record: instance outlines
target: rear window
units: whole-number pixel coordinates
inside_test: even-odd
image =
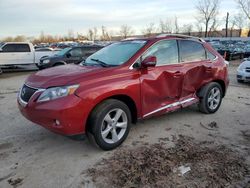
[[[197,42],[193,41],[184,40],[180,40],[179,42],[180,56],[180,61],[183,62],[187,62],[198,61],[205,60],[206,58],[206,53],[204,48],[203,45]]]
[[[6,44],[2,49],[3,52],[29,52],[31,51],[29,45],[27,44]]]

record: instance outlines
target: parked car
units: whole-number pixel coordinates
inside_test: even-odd
[[[219,52],[225,59],[229,61],[239,59],[243,59],[244,57],[244,49],[240,48],[236,48],[232,47],[229,48],[227,47],[223,48],[222,48],[218,50],[218,54]]]
[[[245,82],[249,82],[250,80],[250,56],[249,58],[245,58],[243,62],[240,65],[237,70],[237,81],[241,83]]]
[[[245,51],[244,56],[246,58],[250,57],[250,45],[248,45],[245,47]]]
[[[48,56],[54,54],[54,52],[52,51],[43,51],[35,52],[33,45],[31,43],[23,42],[7,42],[1,45],[0,48],[0,66],[8,66],[23,65],[34,64],[39,62],[40,58],[44,56]]]
[[[114,43],[89,56],[86,60],[79,65],[68,65],[56,67],[34,73],[27,78],[18,95],[18,105],[21,112],[26,118],[54,132],[69,136],[88,133],[102,149],[107,150],[113,149],[120,145],[126,138],[130,130],[131,122],[135,123],[139,119],[144,119],[174,111],[181,108],[189,106],[193,104],[198,104],[200,111],[207,114],[215,113],[219,108],[224,97],[229,83],[228,76],[227,66],[222,57],[211,46],[201,39],[179,35],[162,35],[157,37],[151,38],[128,40]]]
[[[66,48],[60,51],[56,54],[55,55],[41,58],[39,63],[37,65],[38,68],[41,69],[57,66],[62,65],[68,64],[72,63],[77,64],[86,59],[86,58],[102,48],[101,46],[84,46],[80,47],[74,47]]]

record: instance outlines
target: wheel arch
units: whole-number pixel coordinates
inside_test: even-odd
[[[212,80],[212,81],[201,86],[202,87],[198,90],[197,95],[198,97],[202,97],[203,95],[204,90],[203,92],[204,85],[205,86],[210,83],[213,82],[217,83],[221,86],[222,90],[222,97],[224,97],[226,92],[226,85],[224,81],[219,79],[215,80]]]
[[[115,94],[117,95],[113,95],[105,98],[98,102],[90,111],[87,118],[85,130],[86,131],[90,130],[90,125],[91,127],[90,122],[89,124],[91,114],[95,108],[99,105],[104,101],[110,99],[115,99],[123,102],[127,105],[130,110],[132,119],[132,123],[134,123],[134,125],[137,121],[138,116],[137,113],[138,115],[138,110],[135,102],[130,96],[123,94]]]
[[[53,65],[53,66],[62,65],[66,65],[67,63],[63,61],[56,61]]]

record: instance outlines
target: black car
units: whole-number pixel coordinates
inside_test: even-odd
[[[225,59],[229,61],[239,59],[243,59],[244,57],[244,50],[241,48],[230,47],[228,48],[222,48],[218,50],[217,50]]]
[[[94,53],[104,47],[100,46],[81,46],[79,47],[72,47],[66,48],[60,51],[56,54],[52,56],[42,57],[37,65],[38,68],[41,69],[57,66],[62,65],[68,64],[72,63],[77,64],[79,63]]]

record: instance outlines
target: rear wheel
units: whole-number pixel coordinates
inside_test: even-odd
[[[207,114],[214,113],[218,110],[221,104],[222,100],[222,90],[221,85],[215,82],[211,82],[202,88],[200,92],[200,97],[199,110],[202,112]]]
[[[94,139],[97,144],[101,149],[106,150],[110,150],[115,148],[119,146],[126,138],[129,132],[131,121],[131,114],[129,109],[127,105],[124,103],[118,100],[112,99],[108,99],[96,107],[91,114],[89,121],[89,133],[91,133],[94,137]]]

